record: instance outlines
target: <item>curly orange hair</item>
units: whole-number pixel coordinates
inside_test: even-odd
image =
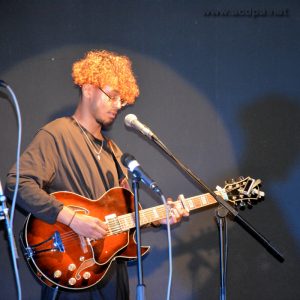
[[[124,99],[129,104],[135,103],[135,99],[139,94],[139,90],[132,69],[130,59],[126,56],[122,56],[115,53],[104,50],[99,51],[96,50],[87,52],[84,58],[78,61],[73,64],[72,73],[73,80],[76,85],[81,86],[88,83],[103,89],[108,84],[112,89],[117,90],[120,94],[121,99]]]

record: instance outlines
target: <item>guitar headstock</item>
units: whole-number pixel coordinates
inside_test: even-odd
[[[249,177],[243,178],[245,177],[240,177],[235,180],[226,181],[224,187],[223,192],[225,192],[227,197],[227,201],[228,201],[241,208],[245,208],[245,206],[251,207],[257,201],[262,200],[265,194],[264,192],[260,190],[261,184],[261,179],[253,179]]]

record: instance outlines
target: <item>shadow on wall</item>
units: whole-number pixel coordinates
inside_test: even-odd
[[[260,207],[249,213],[245,211],[246,218],[261,233],[285,256],[285,262],[281,264],[264,250],[260,244],[245,236],[241,238],[242,231],[238,229],[231,234],[231,238],[243,240],[244,244],[234,248],[237,255],[233,258],[231,274],[231,286],[244,284],[243,278],[252,278],[247,284],[248,296],[250,300],[259,294],[261,299],[273,299],[275,294],[277,299],[299,299],[299,292],[291,291],[289,287],[297,284],[299,258],[299,243],[297,246],[297,238],[299,238],[300,222],[297,213],[300,207],[297,201],[297,185],[291,186],[291,182],[295,179],[299,182],[299,171],[300,125],[300,111],[299,100],[278,94],[270,94],[252,101],[239,112],[239,120],[245,136],[243,155],[240,164],[241,172],[256,176],[263,180],[263,189],[266,193],[266,200]],[[258,293],[257,285],[272,286],[272,289],[263,289]],[[282,189],[285,185],[290,185],[290,189]],[[238,268],[243,265],[243,269]]]
[[[299,158],[300,142],[300,110],[299,101],[295,101],[284,96],[276,95],[268,95],[253,102],[249,106],[244,108],[240,115],[240,119],[241,125],[244,130],[246,138],[245,145],[245,149],[242,162],[239,164],[244,168],[254,174],[258,174],[267,181],[278,180],[286,180],[291,170],[295,165]]]
[[[267,194],[269,203],[275,203],[279,211],[275,216],[279,214],[278,219],[281,218],[288,227],[284,229],[294,238],[300,248],[300,224],[298,213],[300,206],[297,200],[297,188],[299,184],[300,170],[299,166],[300,158],[299,152],[300,148],[300,111],[299,100],[290,98],[280,95],[272,94],[274,95],[268,95],[255,101],[245,108],[240,115],[240,121],[246,137],[244,154],[241,164],[242,168],[248,170],[252,174],[259,174],[263,180],[267,190]]]
[[[263,246],[256,241],[238,225],[230,221],[229,236],[228,287],[227,295],[231,299],[274,299],[275,294],[277,299],[299,299],[300,294],[289,288],[297,285],[299,254],[296,242],[296,235],[300,232],[291,230],[290,224],[297,228],[299,222],[297,215],[299,204],[295,202],[297,185],[292,189],[284,191],[285,198],[278,194],[274,196],[273,187],[289,181],[299,161],[300,131],[300,109],[297,99],[291,99],[285,96],[272,94],[260,98],[248,105],[244,105],[239,113],[241,127],[244,131],[244,148],[241,162],[239,163],[241,174],[247,174],[254,178],[261,178],[263,182],[263,189],[266,193],[266,200],[252,209],[241,212],[242,216],[271,242],[285,256],[286,260],[282,265],[266,251]],[[190,291],[185,299],[217,299],[219,292],[218,288],[219,280],[218,261],[219,257],[216,227],[211,217],[212,209],[201,215],[201,223],[208,225],[195,232],[195,228],[191,229],[195,234],[187,239],[178,227],[174,233],[173,238],[175,247],[173,247],[175,270],[180,270],[180,276],[186,278],[186,286]],[[151,250],[157,258],[156,264],[162,264],[164,255],[161,249],[155,248]],[[179,293],[179,283],[174,277],[174,284],[177,288],[175,300]],[[181,225],[185,231],[189,226],[188,222]],[[146,271],[154,273],[153,266]]]

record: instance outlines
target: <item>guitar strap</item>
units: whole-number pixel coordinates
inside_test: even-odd
[[[112,157],[117,170],[119,185],[120,186],[124,188],[130,189],[128,181],[127,174],[125,167],[122,168],[122,166],[120,162],[120,158],[121,152],[113,141],[106,137],[104,137],[104,143],[103,147]],[[111,187],[107,180],[107,179],[102,170],[101,165],[97,165],[99,166],[99,173],[106,191],[111,190],[109,189],[113,187],[112,185]]]
[[[117,169],[119,182],[120,186],[125,188],[130,189],[129,186],[128,180],[127,171],[124,166],[123,168],[120,162],[120,158],[119,156],[116,155],[117,150],[119,153],[120,151],[117,147],[112,140],[111,140],[107,138],[107,143],[109,147]],[[119,159],[117,158],[118,157],[119,157]]]
[[[103,184],[106,191],[108,191],[110,189],[106,178],[103,173],[103,171],[101,165],[102,164],[97,164],[98,166],[98,170]],[[96,158],[93,159],[96,161]]]

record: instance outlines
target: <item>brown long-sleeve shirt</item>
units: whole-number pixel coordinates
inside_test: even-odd
[[[55,223],[58,214],[64,205],[49,194],[53,192],[60,191],[70,191],[81,195],[91,199],[98,199],[107,189],[115,186],[119,186],[119,182],[128,174],[120,163],[121,151],[112,141],[103,140],[103,149],[98,160],[95,150],[80,129],[73,118],[69,117],[64,117],[49,123],[39,130],[31,143],[21,156],[20,167],[20,181],[17,202],[21,207],[36,217],[41,219],[49,223]],[[14,166],[7,175],[6,194],[11,199],[15,186],[16,170]],[[86,133],[99,150],[102,142],[91,135],[86,131]],[[114,156],[118,162],[119,163],[115,163]]]

